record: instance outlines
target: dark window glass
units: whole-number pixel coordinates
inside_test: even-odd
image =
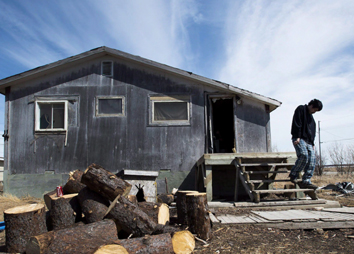
[[[112,76],[112,62],[102,62],[102,75],[107,76]]]
[[[122,99],[118,98],[120,99],[114,98],[116,99],[99,99],[98,104],[98,114],[121,114],[123,113],[122,108]]]
[[[188,120],[188,103],[186,102],[154,102],[154,121],[159,121],[178,120]]]

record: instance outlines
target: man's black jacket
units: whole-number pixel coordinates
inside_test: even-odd
[[[308,107],[305,103],[305,105],[301,105],[297,107],[294,113],[291,130],[292,138],[295,139],[300,138],[312,145],[314,145],[314,143],[316,132],[316,124],[312,114],[309,113]]]

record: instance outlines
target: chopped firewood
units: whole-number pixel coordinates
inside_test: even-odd
[[[47,232],[46,223],[45,212],[45,208],[43,204],[30,204],[28,205],[20,206],[8,209],[4,211],[4,217],[6,228],[6,249],[8,253],[21,253],[25,252],[26,248],[26,244],[30,239],[33,236],[41,234]]]
[[[168,205],[172,205],[171,204],[174,200],[174,195],[170,194],[161,194],[157,196],[157,202],[162,203],[164,203]]]
[[[174,253],[174,249],[172,241],[170,234],[160,234],[158,235],[147,235],[143,237],[129,239],[119,240],[119,244],[123,246],[128,252],[129,253],[133,254],[138,253],[142,253],[157,254],[164,253],[162,254]]]
[[[95,250],[94,254],[129,254],[129,253],[123,246],[116,244],[108,244],[110,245],[105,245],[101,247],[96,251]]]
[[[64,195],[60,197],[52,197],[51,202],[50,219],[52,227],[54,230],[67,227],[75,223],[75,222],[79,222],[82,218],[82,214],[80,205],[78,199],[78,193],[74,194],[70,194]]]
[[[138,203],[139,208],[141,209],[148,215],[152,218],[155,223],[165,225],[169,222],[170,214],[168,205],[162,203],[142,202]]]
[[[44,201],[49,211],[50,209],[51,211],[51,200],[55,198],[58,198],[56,190],[54,190],[45,194],[44,195]]]
[[[212,235],[211,222],[209,214],[207,201],[207,197],[206,193],[191,193],[186,195],[187,212],[189,220],[188,222],[189,230],[193,233],[197,234],[198,237],[205,240],[210,239]]]
[[[138,202],[136,195],[128,195],[127,198],[130,202],[137,204]]]
[[[178,223],[184,225],[188,225],[188,218],[186,202],[186,195],[190,193],[198,193],[198,191],[191,191],[187,190],[185,191],[181,190],[176,193],[176,203],[177,209]]]
[[[186,230],[182,230],[184,231],[181,231],[174,233],[172,239],[173,249],[176,254],[187,254],[192,253],[195,247],[195,239],[193,235],[190,231]]]
[[[136,237],[142,236],[146,234],[151,234],[154,232],[157,225],[150,216],[148,216],[145,212],[141,210],[137,204],[134,204],[124,197],[120,197],[117,202],[113,208],[106,217],[112,219],[117,223],[117,228],[125,231],[126,233],[131,234],[131,233]]]
[[[26,254],[58,253],[75,254],[79,254],[94,253],[100,246],[115,243],[118,239],[116,226],[112,220],[105,220],[93,223],[49,232],[31,237],[26,248]]]
[[[99,194],[95,192],[90,190],[89,188],[85,187],[80,192],[78,196],[78,199],[81,206],[82,211],[84,214],[86,223],[90,223],[99,221],[103,219],[110,204],[108,200]]]
[[[63,191],[65,195],[66,194],[78,193],[86,186],[82,183],[81,182],[82,176],[84,173],[84,172],[78,169],[69,173],[69,178],[67,182],[63,187]]]
[[[127,196],[130,192],[132,185],[120,178],[115,176],[115,175],[98,165],[93,163],[87,168],[82,177],[81,182],[94,191],[98,193],[112,202],[118,195]]]

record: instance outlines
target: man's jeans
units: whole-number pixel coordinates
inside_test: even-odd
[[[293,144],[295,148],[297,156],[298,157],[294,165],[291,170],[290,177],[295,179],[298,177],[298,173],[303,170],[304,174],[302,178],[303,183],[311,184],[311,178],[313,175],[315,167],[316,160],[315,153],[313,146],[304,141],[305,140],[300,139],[300,143],[296,145]],[[297,139],[295,139],[291,141],[293,142]]]

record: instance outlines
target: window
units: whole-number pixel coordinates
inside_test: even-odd
[[[122,96],[109,96],[105,97],[101,96],[100,97],[96,97],[96,116],[106,117],[113,116],[124,116],[125,114],[125,98]]]
[[[35,122],[35,131],[67,131],[67,121],[68,117],[67,116],[68,109],[67,101],[61,101],[36,101]]]
[[[190,122],[190,96],[150,96],[151,113],[150,124],[157,125],[188,125]]]
[[[112,77],[113,77],[113,65],[112,61],[103,61],[101,65],[101,72],[103,76]]]

